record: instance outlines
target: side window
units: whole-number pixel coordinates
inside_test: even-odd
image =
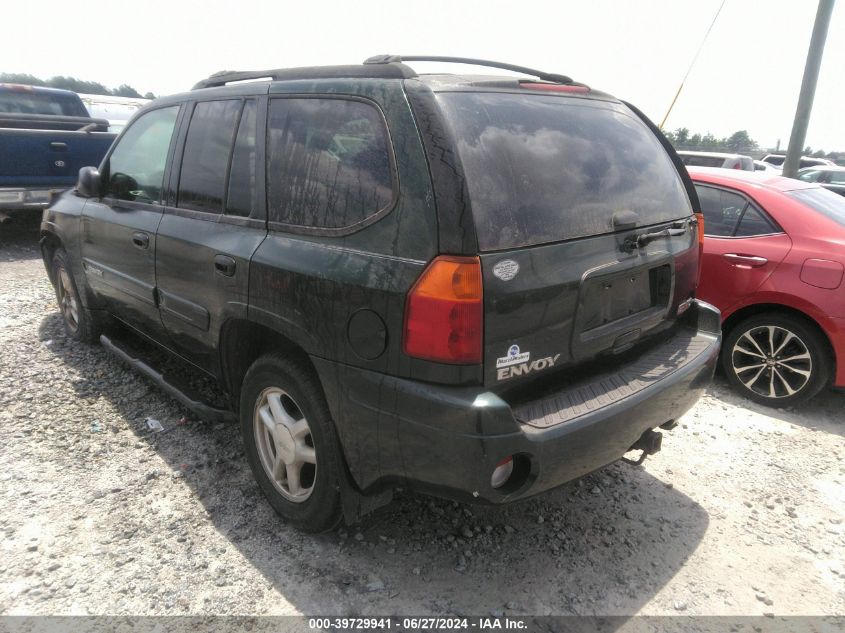
[[[845,170],[841,171],[832,171],[828,172],[829,176],[827,181],[833,184],[845,184]]]
[[[803,181],[808,182],[814,182],[818,181],[822,171],[816,170],[809,170],[798,174],[798,178]]]
[[[705,234],[713,236],[731,236],[747,203],[742,196],[706,186],[696,185],[696,190],[698,194],[704,219]]]
[[[226,214],[248,217],[254,209],[255,197],[256,171],[256,103],[254,99],[246,101],[241,117],[233,151],[229,180],[226,208]]]
[[[185,143],[180,173],[177,206],[181,208],[216,213],[221,213],[227,170],[234,132],[242,102],[238,100],[212,101],[197,103],[192,115]]]
[[[393,200],[393,183],[387,134],[382,117],[374,106],[354,100],[318,98],[280,98],[271,100],[268,125],[267,198],[269,220],[295,226],[322,229],[350,227],[387,208]]]
[[[107,167],[107,181],[105,195],[122,200],[152,203],[160,203],[165,166],[178,112],[180,106],[171,106],[150,111],[141,116],[127,129],[110,156]]]
[[[766,216],[752,205],[750,203],[744,212],[734,235],[737,237],[746,237],[750,236],[771,234],[777,231],[774,225],[770,222]]]

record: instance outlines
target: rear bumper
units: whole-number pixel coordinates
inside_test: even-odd
[[[0,210],[36,209],[39,210],[47,207],[54,192],[57,193],[65,188],[39,188],[0,188]]]
[[[611,387],[614,397],[603,396],[555,411],[553,402],[573,404],[571,394],[603,384],[599,375],[580,385],[560,384],[560,390],[538,402],[523,403],[514,407],[483,387],[452,387],[412,381],[314,359],[326,391],[350,471],[359,488],[365,492],[402,482],[415,488],[457,500],[499,504],[540,493],[577,478],[621,458],[645,431],[681,417],[698,399],[712,380],[721,340],[718,309],[697,301],[684,317],[688,327],[677,333],[695,347],[676,367],[664,369],[625,393]],[[504,487],[495,490],[490,483],[491,474],[502,458],[517,454],[515,474]],[[532,408],[544,415],[531,417]],[[621,375],[625,367],[614,369]]]

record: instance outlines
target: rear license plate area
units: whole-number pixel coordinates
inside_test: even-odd
[[[575,358],[585,358],[612,348],[623,340],[628,345],[665,319],[673,291],[673,266],[665,261],[657,265],[646,266],[621,272],[588,274],[582,281],[573,333],[572,350]]]
[[[654,268],[638,269],[621,274],[610,275],[584,280],[582,288],[582,300],[579,309],[580,331],[584,332],[619,320],[660,305],[668,305],[671,287],[671,271],[668,263]]]

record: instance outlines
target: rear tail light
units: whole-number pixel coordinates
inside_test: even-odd
[[[704,241],[704,217],[703,213],[699,212],[694,214],[696,218],[697,222],[697,228],[698,244],[700,249],[703,249]]]
[[[696,229],[697,227],[698,249],[699,253],[698,266],[698,271],[696,283],[696,288],[700,282],[703,263],[704,241],[705,222],[703,213],[699,212],[694,214],[697,220]]]
[[[433,260],[408,293],[406,304],[403,347],[406,354],[416,358],[454,364],[476,364],[482,361],[483,320],[482,283],[480,260],[476,257],[440,256]]]

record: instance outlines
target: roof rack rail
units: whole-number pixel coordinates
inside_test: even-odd
[[[493,61],[471,58],[444,56],[429,56],[419,55],[411,56],[389,55],[377,55],[364,60],[364,65],[390,64],[417,61],[456,63],[489,67],[524,73],[538,78],[542,80],[555,83],[570,84],[574,83],[573,79],[565,75],[556,74],[516,65]]]
[[[207,78],[200,81],[192,87],[192,90],[204,88],[221,86],[232,82],[262,79],[273,79],[273,71],[229,71],[225,70],[214,73]]]
[[[224,86],[229,83],[261,79],[278,80],[346,78],[397,78],[401,79],[416,77],[416,73],[410,68],[402,64],[392,64],[383,66],[363,65],[350,65],[286,68],[252,71],[221,71],[213,74],[209,77],[200,81],[193,86],[191,90]]]

